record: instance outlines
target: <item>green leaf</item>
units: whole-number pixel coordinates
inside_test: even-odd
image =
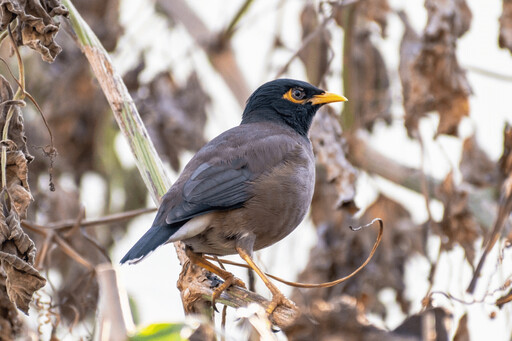
[[[183,341],[187,339],[181,337],[181,332],[185,324],[181,323],[156,323],[148,326],[144,328],[134,335],[129,338],[130,341]]]

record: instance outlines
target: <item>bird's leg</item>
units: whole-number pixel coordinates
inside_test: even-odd
[[[201,267],[221,277],[225,281],[221,285],[214,290],[212,296],[212,306],[215,307],[215,302],[217,298],[219,298],[223,291],[230,287],[231,285],[235,285],[246,289],[245,283],[231,273],[215,265],[209,261],[203,258],[201,255],[194,252],[188,247],[186,247],[185,252],[188,257],[192,263]]]
[[[248,235],[246,234],[240,238],[237,243],[236,249],[240,256],[258,275],[271,292],[272,294],[272,300],[266,310],[267,314],[271,315],[278,305],[283,305],[293,309],[297,306],[290,300],[285,297],[281,292],[268,278],[265,274],[255,263],[252,258],[252,254],[254,242],[254,235]]]

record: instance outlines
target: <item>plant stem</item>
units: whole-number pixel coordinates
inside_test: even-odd
[[[233,36],[235,29],[236,26],[240,20],[246,13],[249,8],[253,2],[253,0],[246,0],[239,9],[225,30],[222,34],[222,36],[221,40],[224,42],[228,40]]]

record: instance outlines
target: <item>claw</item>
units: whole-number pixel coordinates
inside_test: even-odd
[[[219,298],[222,293],[223,292],[231,286],[233,285],[241,287],[245,289],[246,287],[244,282],[238,278],[231,274],[226,278],[224,278],[224,283],[223,283],[213,291],[212,298],[212,305],[217,313],[218,311],[215,305],[217,298]]]
[[[278,306],[281,305],[285,306],[291,309],[295,309],[296,307],[295,303],[285,297],[282,293],[278,292],[273,295],[273,296],[272,300],[268,307],[267,306],[266,312],[269,316],[273,313]]]

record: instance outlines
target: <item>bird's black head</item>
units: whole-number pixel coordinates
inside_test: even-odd
[[[322,105],[333,102],[346,101],[345,97],[326,92],[306,82],[290,79],[278,79],[264,84],[257,89],[248,99],[243,115],[242,124],[265,121],[274,121],[284,123],[290,126],[300,134],[306,136],[311,125],[312,120],[316,112]]]

